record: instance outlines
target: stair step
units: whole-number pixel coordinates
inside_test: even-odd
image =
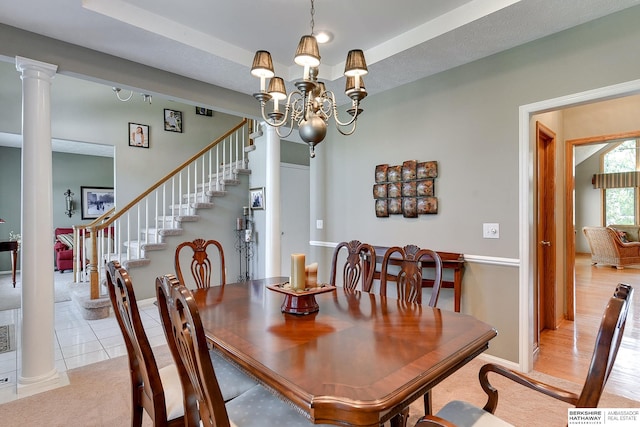
[[[181,197],[185,201],[199,203],[197,202],[202,202],[207,203],[211,202],[209,194],[200,192],[196,192],[198,193],[185,194]]]
[[[250,169],[238,168],[236,169],[234,169],[234,173],[242,175],[249,175],[251,174],[251,170]]]
[[[149,265],[151,262],[151,260],[147,258],[141,258],[139,259],[135,259],[125,260],[121,262],[122,266],[126,269],[130,269],[135,267],[139,267]]]
[[[189,213],[183,214],[189,216],[194,215],[193,211],[196,209],[210,209],[215,206],[213,202],[189,202],[191,203],[178,204],[170,206],[169,208],[174,211],[179,211],[180,209],[189,211]]]
[[[210,209],[214,207],[214,203],[203,204],[205,203],[196,203],[198,204],[190,203],[192,204],[174,205],[168,208],[175,214],[179,216],[196,216],[197,209]]]
[[[242,182],[240,180],[236,179],[223,179],[224,186],[225,185],[238,185]]]
[[[158,229],[152,228],[148,228],[149,235],[155,235],[156,233],[161,236],[171,236],[182,235],[183,233],[183,229],[181,228],[165,228],[157,230]]]
[[[159,222],[164,225],[165,224],[171,224],[175,217],[175,221],[179,223],[186,222],[195,222],[199,221],[200,217],[199,215],[180,215],[176,216],[170,216],[158,217],[158,222]]]
[[[221,197],[226,195],[228,191],[222,190],[215,190],[215,184],[211,185],[210,187],[208,183],[204,183],[206,184],[200,184],[195,188],[199,191],[202,191],[203,187],[205,188],[206,195],[210,197]]]

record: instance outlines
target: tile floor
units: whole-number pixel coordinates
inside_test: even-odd
[[[72,301],[55,303],[55,341],[54,339],[56,368],[62,372],[82,366],[127,354],[123,339],[112,309],[108,318],[97,320],[85,320]],[[20,361],[19,353],[20,349],[20,316],[19,309],[0,311],[0,324],[16,324],[16,334],[17,350],[8,352],[0,353],[0,388],[11,387],[15,390]],[[153,299],[138,302],[142,320],[152,347],[167,343],[162,326],[160,322],[157,306],[153,304]]]

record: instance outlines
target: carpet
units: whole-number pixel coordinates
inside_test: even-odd
[[[0,353],[3,353],[15,350],[15,324],[10,324],[6,325],[0,325]]]
[[[130,426],[130,387],[127,357],[119,357],[68,371],[70,385],[36,395],[0,405],[0,419],[3,425],[11,426],[34,425],[61,426]],[[496,378],[494,382],[500,391],[500,400],[496,414],[516,426],[540,427],[566,426],[568,405],[529,391],[510,381]],[[433,389],[433,406],[436,411],[450,400],[460,399],[482,406],[486,396],[478,384],[477,373],[483,362],[475,359]],[[640,403],[605,392],[599,407],[620,408],[640,408]],[[581,386],[566,381],[535,372],[531,376],[576,392]],[[171,362],[169,348],[165,345],[153,348],[159,366],[164,366]],[[423,412],[422,398],[411,405],[408,427],[412,427]],[[142,426],[151,426],[151,420],[145,415]],[[264,426],[268,427],[269,423],[265,420]]]
[[[4,274],[0,275],[0,310],[7,310],[16,309],[21,307],[21,298],[22,286],[20,273],[16,274],[16,285],[14,289],[12,282],[11,274]],[[52,271],[54,282],[55,302],[70,301],[69,285],[73,282],[73,272],[61,273]]]

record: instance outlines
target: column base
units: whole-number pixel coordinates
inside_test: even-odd
[[[82,283],[72,287],[71,292],[71,299],[79,308],[84,319],[87,320],[96,320],[109,317],[109,311],[111,304],[109,297],[104,297],[96,299],[90,299],[90,284]]]
[[[41,378],[33,379],[19,378],[16,389],[16,399],[22,398],[65,386],[70,384],[70,382],[66,372],[59,372],[55,368],[52,374]]]

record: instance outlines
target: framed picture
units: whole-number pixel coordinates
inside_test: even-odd
[[[164,109],[164,130],[166,131],[182,133],[183,124],[182,121],[182,112],[174,110],[168,109]]]
[[[197,107],[196,105],[195,110],[196,108],[196,113],[197,115],[201,115],[209,117],[212,117],[213,115],[213,111],[210,109],[209,109],[202,107]]]
[[[250,207],[254,210],[258,210],[265,209],[264,191],[265,191],[264,187],[257,188],[250,188]]]
[[[114,207],[114,189],[110,187],[95,187],[81,186],[81,211],[82,219],[96,219]]]
[[[149,139],[150,127],[147,125],[129,122],[129,146],[147,148],[149,148]]]

